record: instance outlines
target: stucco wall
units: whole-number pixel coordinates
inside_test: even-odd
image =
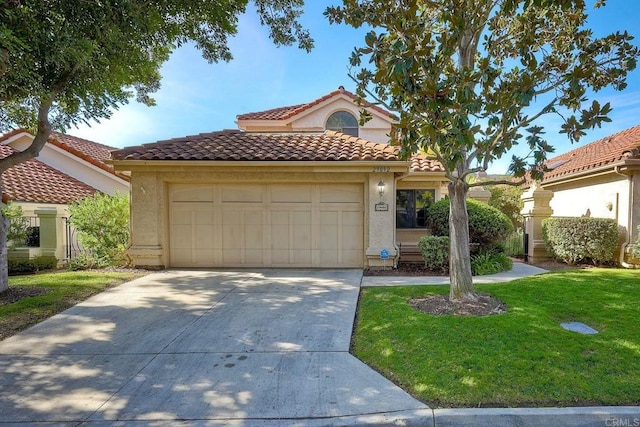
[[[619,224],[626,229],[628,223],[629,201],[629,184],[627,178],[619,175],[609,174],[604,176],[591,178],[558,185],[544,185],[544,188],[554,192],[550,205],[553,210],[553,216],[579,217],[585,216],[616,219]]]
[[[312,109],[310,113],[291,123],[292,131],[314,130],[321,131],[325,129],[326,122],[330,115],[338,111],[346,111],[351,113],[358,121],[360,116],[360,109],[349,99],[339,98],[328,104]],[[372,119],[363,126],[359,126],[359,137],[371,141],[385,144],[389,142],[389,134],[391,130],[391,121],[384,119],[372,112]]]
[[[56,212],[55,228],[56,238],[55,256],[60,262],[66,258],[67,240],[65,223],[64,218],[68,218],[69,214],[67,210],[67,205],[61,204],[48,204],[24,202],[17,201],[12,203],[17,206],[21,207],[23,211],[23,216],[28,217],[37,217],[35,211],[43,209],[49,209]]]
[[[345,96],[341,97],[339,96],[312,107],[301,113],[299,117],[283,125],[283,121],[269,121],[265,120],[257,121],[238,121],[238,127],[246,131],[251,131],[258,132],[265,131],[288,132],[321,132],[325,130],[326,122],[330,115],[338,111],[349,111],[358,121],[360,116],[360,109],[351,99]],[[370,109],[372,117],[364,126],[359,126],[359,137],[374,142],[387,144],[389,141],[389,135],[391,131],[391,119],[386,116],[382,116],[377,112]]]
[[[363,172],[306,172],[302,170],[288,172],[246,167],[220,169],[176,167],[160,172],[137,170],[132,171],[131,189],[132,205],[131,220],[132,246],[129,252],[135,265],[150,267],[162,267],[168,265],[168,222],[167,189],[169,184],[178,183],[210,183],[259,184],[280,182],[287,183],[364,183],[369,190],[364,196],[365,217],[364,244],[367,253],[374,251],[379,260],[379,251],[383,248],[388,248],[391,254],[395,254],[393,229],[394,223],[393,203],[395,196],[393,173],[382,174],[388,187],[385,196],[385,202],[390,204],[388,212],[375,211],[375,203],[380,202],[376,187],[382,175]],[[303,168],[309,171],[313,168]]]

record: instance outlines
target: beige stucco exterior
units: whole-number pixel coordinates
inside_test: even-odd
[[[307,109],[297,115],[285,120],[237,120],[239,129],[251,132],[323,132],[326,128],[326,123],[330,115],[338,111],[346,111],[352,114],[358,120],[360,116],[360,110],[350,97],[344,94],[339,94]],[[381,113],[374,109],[368,109],[372,117],[364,126],[359,126],[359,137],[368,141],[387,144],[390,140],[389,135],[392,128],[392,121],[390,117]]]
[[[32,258],[43,255],[53,255],[60,261],[66,258],[68,243],[67,238],[65,218],[69,217],[67,205],[63,204],[47,204],[15,201],[11,203],[22,208],[23,216],[31,218],[38,218],[38,223],[40,227],[40,247],[36,248],[18,247],[14,248],[9,254],[11,258]]]
[[[397,260],[397,248],[395,240],[395,199],[396,177],[406,174],[408,170],[407,162],[384,162],[381,168],[379,162],[352,162],[340,164],[333,162],[286,162],[276,165],[271,162],[191,162],[169,161],[148,162],[114,161],[116,170],[131,170],[131,247],[129,253],[135,265],[155,268],[172,267],[171,254],[171,189],[178,185],[189,184],[202,184],[208,188],[218,185],[235,185],[267,189],[269,185],[312,185],[327,186],[345,184],[362,188],[362,252],[360,260],[355,266],[361,267],[378,266],[392,266]],[[385,182],[385,192],[381,199],[378,191],[379,181]],[[389,260],[380,260],[380,254],[384,248],[389,252]],[[312,263],[310,267],[321,267],[325,265]],[[280,238],[278,234],[271,234],[270,239]],[[278,246],[277,242],[270,242],[269,247]]]
[[[640,261],[632,256],[630,245],[638,241],[638,226],[640,226],[640,164],[635,160],[627,160],[615,165],[609,166],[600,170],[593,170],[541,184],[545,190],[552,192],[552,196],[549,205],[553,212],[551,216],[564,217],[584,217],[584,216],[615,219],[620,226],[621,236],[620,261],[624,263],[630,262],[636,264]]]

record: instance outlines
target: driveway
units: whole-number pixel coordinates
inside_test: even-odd
[[[54,422],[58,425],[107,425],[137,421],[142,425],[172,424],[179,421],[201,425],[264,426],[289,425],[309,426],[377,424],[382,425],[424,425],[433,416],[430,410],[348,353],[362,271],[358,270],[249,270],[243,271],[172,271],[155,273],[102,293],[22,333],[0,342],[0,423]]]

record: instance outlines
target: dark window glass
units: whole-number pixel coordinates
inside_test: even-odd
[[[426,228],[426,210],[434,200],[435,196],[435,190],[397,190],[396,197],[396,224],[397,228]]]
[[[332,114],[328,119],[326,125],[326,129],[344,133],[353,136],[358,137],[358,122],[356,118],[351,113],[344,111],[339,111]]]

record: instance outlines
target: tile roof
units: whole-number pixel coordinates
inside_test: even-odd
[[[65,204],[95,194],[97,190],[35,159],[31,159],[9,169],[2,174],[3,196],[3,201],[9,200],[40,203],[54,203]],[[5,145],[0,145],[0,158],[4,158],[16,151],[12,148]]]
[[[311,102],[307,103],[271,109],[263,111],[248,113],[237,115],[237,120],[285,120],[301,113],[310,108],[338,95],[343,94],[353,99],[354,101],[358,99],[356,95],[346,90],[341,86],[340,88]],[[393,118],[392,114],[384,109],[370,103],[366,103],[365,106],[382,114],[388,117]]]
[[[370,142],[359,138],[332,131],[326,131],[322,133],[257,133],[234,130],[222,131],[178,138],[124,149],[112,152],[113,160],[183,160],[187,161],[200,160],[223,161],[399,161],[399,147]],[[416,155],[411,162],[412,170],[418,172],[441,171],[439,163],[422,155]]]
[[[548,160],[545,165],[552,170],[545,172],[543,182],[560,179],[564,177],[581,173],[586,173],[591,170],[596,168],[614,164],[631,157],[636,158],[640,158],[640,126],[636,126],[588,144]]]
[[[110,152],[118,148],[112,147],[81,138],[57,132],[51,132],[48,143],[58,147],[79,158],[99,168],[116,175],[128,181],[129,177],[116,173],[113,167],[103,162],[110,159]],[[0,143],[16,135],[23,133],[31,133],[25,129],[20,128],[0,136]]]
[[[56,132],[52,132],[48,142],[78,157],[87,162],[112,174],[117,174],[112,166],[103,162],[111,158],[110,152],[118,148],[98,143],[81,138]]]

